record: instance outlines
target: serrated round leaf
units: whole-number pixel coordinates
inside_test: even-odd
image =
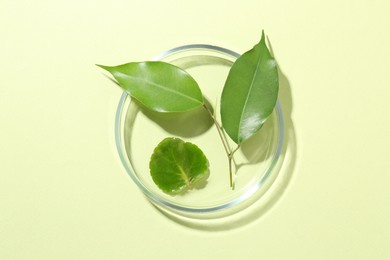
[[[260,42],[252,49],[240,56],[234,63],[228,75],[221,97],[221,118],[223,127],[232,140],[238,144],[240,144],[257,132],[265,121],[271,114],[275,106],[277,99],[279,86],[277,66],[265,43],[264,31]]]
[[[117,81],[120,87],[128,93],[129,95],[137,100],[149,109],[159,112],[184,112],[202,106],[204,102],[201,91],[196,81],[185,71],[176,66],[165,62],[157,61],[148,61],[146,62],[134,62],[112,67],[108,66],[98,65],[100,67],[110,72]]]
[[[165,192],[171,194],[175,194],[183,192],[194,187],[207,179],[209,174],[208,161],[203,152],[195,145],[177,138],[170,138],[172,137],[162,140],[155,149],[151,157],[149,166],[151,175],[153,180],[158,187]]]

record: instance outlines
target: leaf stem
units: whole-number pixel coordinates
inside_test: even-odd
[[[231,187],[234,191],[235,184],[235,180],[233,180],[232,165],[232,161],[234,161],[234,154],[240,147],[240,145],[238,145],[234,150],[230,152],[228,156],[229,163],[229,167],[230,181]]]
[[[217,131],[224,147],[226,154],[228,158],[229,168],[229,172],[230,186],[234,191],[234,183],[233,178],[232,163],[234,153],[240,148],[239,144],[233,151],[229,146],[228,141],[226,136],[223,130],[223,127],[220,125],[212,111],[208,108],[206,104],[202,106],[206,109],[213,120],[215,125],[216,125]]]
[[[233,157],[233,155],[240,147],[240,145],[238,145],[231,153],[231,157]]]
[[[225,149],[225,151],[228,157],[231,152],[231,150],[228,145],[226,141],[226,137],[223,132],[222,129],[222,128],[219,123],[216,119],[212,112],[207,106],[207,105],[204,104],[203,107],[206,109],[213,120],[215,125],[216,125],[217,130],[221,140]]]

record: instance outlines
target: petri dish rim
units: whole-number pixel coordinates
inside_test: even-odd
[[[268,179],[275,167],[281,154],[283,144],[284,132],[284,128],[283,115],[279,99],[277,101],[275,109],[278,125],[278,130],[277,145],[270,164],[261,179],[249,189],[238,197],[226,203],[215,206],[200,208],[180,206],[165,200],[148,190],[137,177],[127,157],[126,151],[124,147],[122,133],[122,118],[126,102],[129,97],[127,93],[123,92],[120,98],[117,108],[115,118],[115,140],[116,146],[121,162],[127,173],[140,190],[153,202],[158,206],[162,206],[166,209],[170,209],[185,213],[214,213],[240,205],[262,188],[264,184]],[[241,55],[229,49],[213,45],[205,44],[190,44],[176,47],[163,52],[152,58],[153,61],[161,60],[175,54],[186,51],[197,50],[204,50],[214,52],[218,52],[236,59]]]

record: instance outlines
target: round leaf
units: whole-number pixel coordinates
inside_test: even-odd
[[[166,138],[158,144],[153,153],[149,164],[151,176],[153,180],[160,189],[167,193],[173,194],[180,193],[195,187],[207,179],[209,174],[208,161],[203,152],[195,145],[177,138]]]
[[[185,71],[176,66],[165,62],[157,61],[148,61],[146,62],[133,62],[113,67],[98,65],[112,74],[117,81],[120,87],[146,107],[154,111],[161,112],[184,112],[202,106],[204,102],[201,91],[196,81]]]
[[[272,112],[275,106],[277,100],[279,84],[278,81],[278,75],[276,63],[274,59],[271,55],[265,43],[265,37],[263,31],[261,41],[252,49],[245,53],[236,60],[230,71],[223,90],[221,98],[221,118],[223,127],[232,140],[238,144],[240,144],[258,131],[262,125]]]

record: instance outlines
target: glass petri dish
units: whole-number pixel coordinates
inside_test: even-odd
[[[244,142],[234,157],[234,178],[235,186],[234,191],[229,184],[228,159],[218,134],[207,111],[203,108],[184,113],[167,114],[148,111],[141,107],[124,92],[120,99],[117,110],[115,124],[115,135],[117,149],[122,163],[126,171],[137,186],[156,207],[169,214],[176,214],[190,218],[203,219],[226,217],[244,209],[262,197],[267,191],[279,173],[277,165],[282,149],[284,131],[282,111],[278,100],[274,111],[257,134]],[[157,144],[166,137],[178,137],[188,142],[192,142],[202,149],[209,161],[210,167],[210,174],[207,182],[201,186],[180,195],[172,196],[161,191],[152,180],[149,170],[149,160],[152,153]],[[162,53],[152,59],[168,62],[184,69],[197,81],[209,106],[214,107],[217,117],[219,112],[219,100],[227,76],[232,64],[240,55],[233,51],[218,46],[203,44],[191,44],[177,47]],[[230,146],[235,147],[233,141]]]

